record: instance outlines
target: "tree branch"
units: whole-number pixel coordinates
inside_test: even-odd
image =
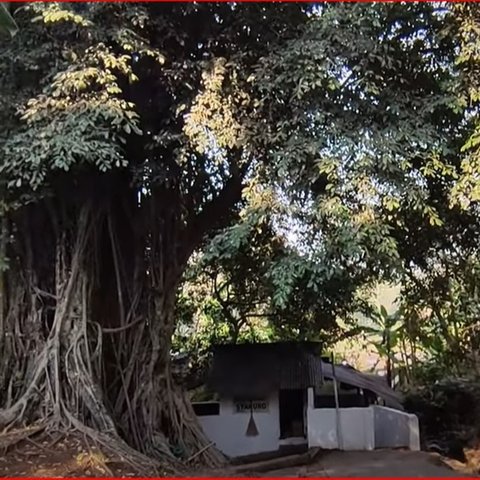
[[[243,180],[247,169],[248,163],[239,168],[236,164],[232,164],[232,174],[216,197],[206,204],[202,210],[196,214],[187,222],[187,226],[184,231],[185,249],[183,254],[187,259],[191,254],[201,243],[207,234],[212,231],[227,226],[231,218],[233,207],[240,201],[243,185]]]

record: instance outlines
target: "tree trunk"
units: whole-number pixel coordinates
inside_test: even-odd
[[[149,326],[143,341],[147,341],[147,335],[152,345],[152,349],[147,349],[137,362],[138,374],[138,382],[132,404],[137,416],[137,427],[144,432],[141,439],[143,443],[137,447],[152,457],[168,455],[186,459],[192,456],[208,444],[194,413],[189,401],[179,387],[174,383],[171,372],[170,349],[172,336],[174,328],[174,312],[175,290],[155,302],[156,306],[156,325]],[[223,462],[223,457],[215,450],[208,449],[204,451],[201,455],[206,463],[213,465],[218,465]]]
[[[144,295],[144,300],[148,306],[148,312],[143,325],[135,331],[131,338],[127,352],[128,363],[122,368],[127,373],[124,391],[131,392],[131,401],[126,393],[122,397],[127,404],[130,418],[125,427],[136,448],[154,458],[161,458],[166,456],[187,459],[205,447],[208,443],[189,401],[181,390],[173,381],[171,369],[171,342],[175,327],[175,306],[178,287],[185,269],[192,249],[191,245],[184,245],[185,237],[174,209],[169,206],[167,211],[162,210],[158,213],[157,206],[165,203],[154,196],[152,198],[153,206],[147,204],[149,224],[152,228],[148,237],[149,261],[144,282],[148,286]],[[197,458],[210,465],[220,465],[225,459],[216,449],[205,449]],[[119,402],[116,407],[125,410]]]
[[[174,190],[155,192],[140,205],[128,174],[93,179],[89,178],[74,188],[63,187],[54,197],[23,208],[10,218],[17,240],[6,248],[12,263],[0,288],[0,359],[3,368],[0,374],[0,429],[27,422],[42,421],[61,429],[75,428],[130,460],[144,473],[166,459],[172,463],[195,456],[195,460],[217,466],[225,459],[215,448],[205,448],[208,444],[188,399],[172,379],[170,359],[171,340],[175,325],[175,306],[177,290],[189,257],[201,238],[204,224],[197,218],[187,226],[180,218],[181,202]],[[213,201],[213,206],[229,204],[222,197]],[[237,181],[228,191],[240,192]]]
[[[162,292],[154,292],[156,310],[152,316],[143,315],[127,335],[134,339],[118,358],[117,369],[109,369],[110,356],[104,352],[104,318],[96,317],[92,304],[92,293],[95,276],[90,266],[94,264],[92,249],[94,242],[93,230],[107,221],[94,214],[91,207],[83,207],[74,233],[63,231],[54,244],[55,260],[50,273],[54,279],[54,291],[43,290],[49,282],[38,278],[41,269],[36,264],[39,257],[33,254],[26,255],[33,263],[25,265],[24,273],[29,275],[26,283],[23,275],[13,269],[9,271],[9,301],[5,303],[8,311],[3,323],[0,353],[3,367],[0,379],[2,386],[0,417],[0,429],[39,420],[48,422],[56,428],[67,429],[74,427],[133,462],[142,473],[150,472],[159,465],[128,446],[127,442],[141,452],[159,461],[174,456],[168,444],[183,445],[187,457],[207,444],[189,403],[172,381],[169,356],[171,336],[174,326],[174,308],[177,283],[172,283]],[[210,450],[201,455],[204,461],[217,464],[222,460],[217,452]],[[114,399],[120,396],[119,388],[123,389],[124,401],[116,411]],[[130,388],[126,388],[125,379],[128,374],[133,381]],[[46,300],[53,300],[53,308],[46,304]],[[129,369],[131,359],[134,363],[134,369]],[[129,357],[128,365],[121,361]],[[109,384],[116,387],[108,391]],[[117,343],[116,352],[121,351]]]
[[[387,361],[386,370],[387,382],[390,388],[392,388],[392,380],[393,382],[392,373],[392,358],[390,332],[387,328],[386,333],[386,341]]]

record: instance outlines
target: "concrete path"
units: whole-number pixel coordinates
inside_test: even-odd
[[[458,471],[452,470],[442,463],[439,456],[423,452],[417,452],[397,450],[377,450],[375,451],[349,452],[334,451],[322,454],[313,464],[297,467],[281,469],[262,473],[262,477],[374,477],[457,477],[468,476]]]

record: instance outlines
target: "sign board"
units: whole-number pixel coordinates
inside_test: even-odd
[[[268,400],[254,400],[252,401],[234,401],[234,411],[237,413],[247,413],[252,411],[255,412],[268,412]]]

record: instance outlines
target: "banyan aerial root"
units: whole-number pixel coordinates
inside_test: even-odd
[[[149,304],[147,294],[131,286],[132,298],[125,284],[125,266],[120,263],[125,256],[111,253],[116,295],[104,292],[118,304],[108,312],[112,318],[105,319],[100,313],[98,297],[101,296],[99,251],[101,240],[108,239],[105,249],[118,254],[119,246],[108,213],[97,210],[87,203],[80,209],[76,220],[63,225],[55,224],[48,250],[42,252],[29,250],[35,232],[27,221],[17,222],[15,228],[22,233],[24,248],[10,252],[18,267],[4,272],[5,290],[1,328],[0,352],[2,363],[7,366],[1,378],[2,386],[0,417],[0,429],[8,430],[23,425],[40,424],[63,431],[78,430],[92,440],[126,459],[141,472],[180,468],[181,463],[201,451],[195,459],[213,467],[219,465],[225,460],[215,448],[204,448],[208,442],[185,395],[174,383],[170,370],[169,345],[173,323],[174,296],[156,294],[150,316],[140,312],[140,307]]]

